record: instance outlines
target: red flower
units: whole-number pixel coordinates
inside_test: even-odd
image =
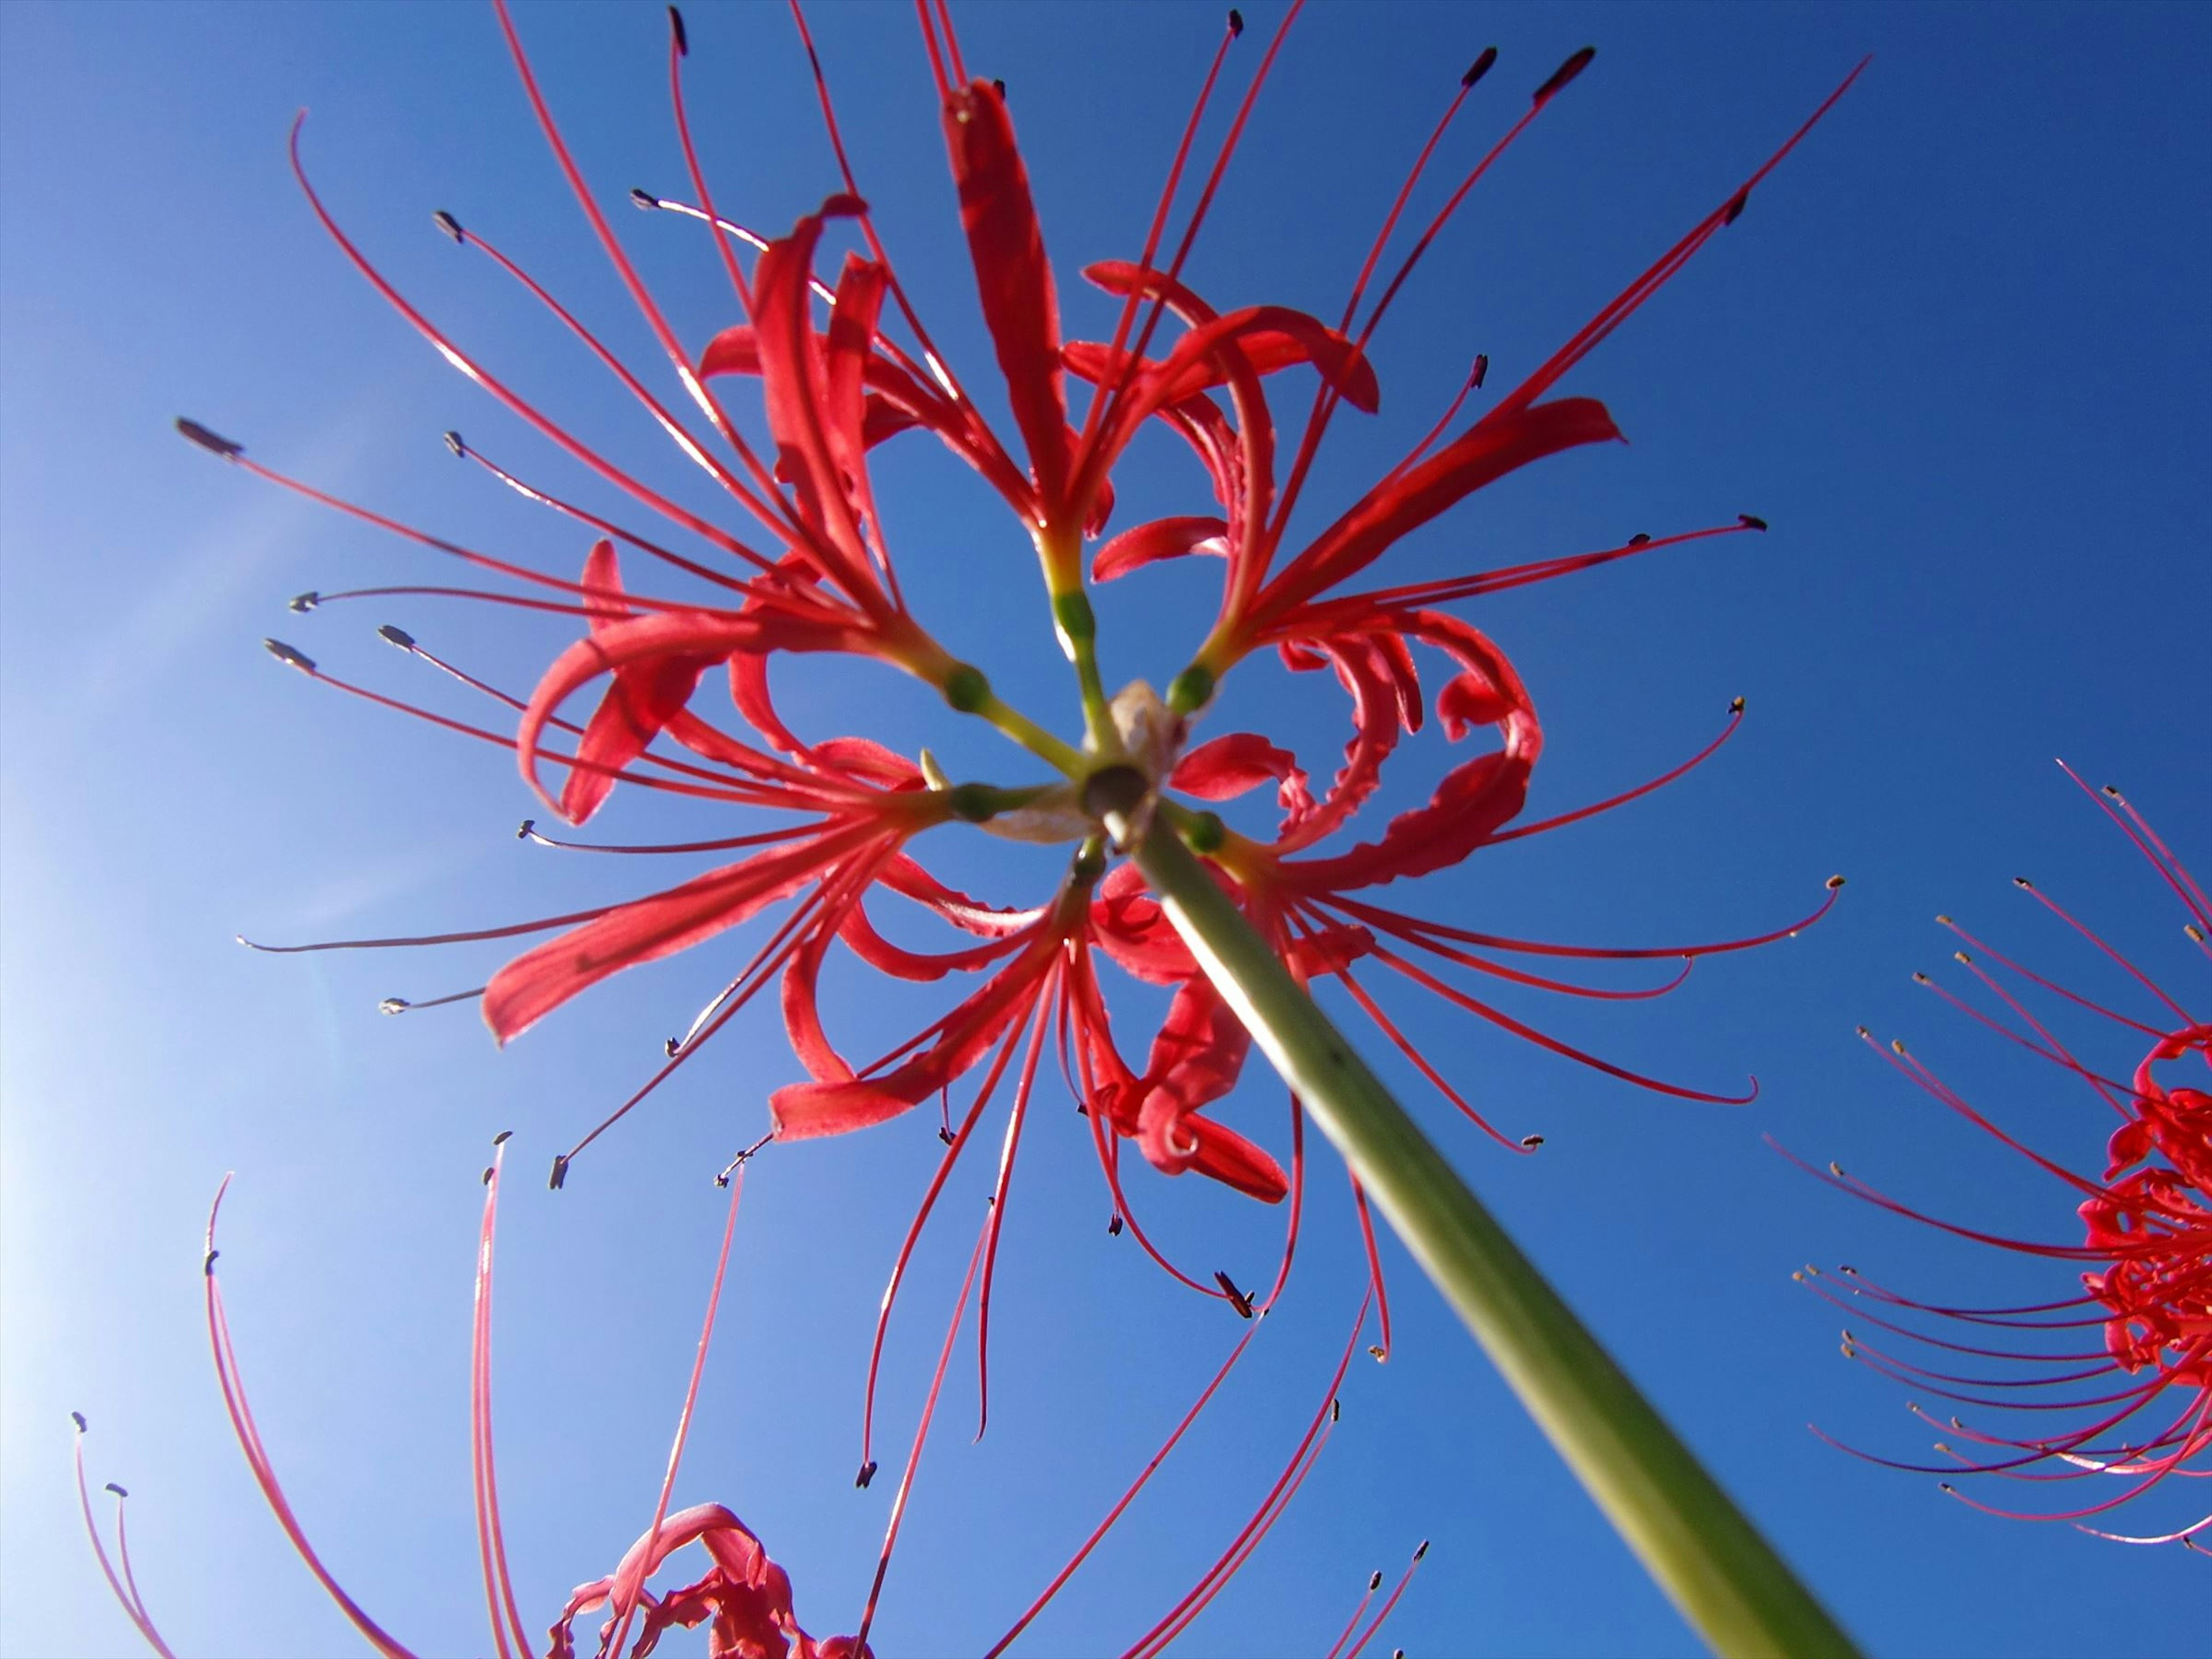
[[[630,1659],[643,1659],[667,1629],[709,1624],[709,1659],[868,1659],[866,1644],[842,1637],[815,1642],[795,1622],[789,1578],[738,1517],[720,1504],[704,1504],[670,1515],[666,1507],[688,1434],[726,1273],[747,1153],[724,1176],[732,1186],[729,1214],[687,1393],[653,1519],[611,1575],[578,1587],[550,1629],[549,1659],[573,1659],[572,1626],[578,1615],[605,1607],[610,1613],[599,1651],[616,1655],[634,1622],[639,1631]],[[490,1349],[493,1247],[505,1133],[484,1176],[486,1191],[477,1267],[471,1382],[471,1471],[487,1613],[499,1659],[519,1659],[534,1650],[515,1599],[502,1532],[492,1438]],[[345,1592],[316,1552],[283,1490],[246,1399],[216,1274],[216,1221],[229,1179],[226,1177],[210,1213],[204,1275],[210,1347],[231,1425],[264,1499],[296,1553],[361,1636],[386,1659],[410,1659],[411,1653]],[[77,1414],[76,1477],[86,1528],[103,1573],[125,1613],[155,1651],[168,1659],[173,1652],[154,1625],[131,1574],[121,1513],[125,1492],[116,1486],[118,1555],[112,1562],[91,1511],[82,1460],[83,1418]],[[713,1565],[696,1583],[655,1595],[645,1584],[669,1556],[696,1541],[704,1547]]]
[[[1558,382],[1741,210],[1800,132],[1516,388],[1455,433],[1486,360],[1422,441],[1299,548],[1290,520],[1339,405],[1373,413],[1380,390],[1364,348],[1442,226],[1497,160],[1591,60],[1585,48],[1551,76],[1408,246],[1399,222],[1494,51],[1468,71],[1388,211],[1336,323],[1264,301],[1218,308],[1186,283],[1185,264],[1297,5],[1270,41],[1172,244],[1168,223],[1240,19],[1232,12],[1136,258],[1095,264],[1085,275],[1119,302],[1107,339],[1064,338],[1058,289],[1002,88],[967,71],[945,5],[918,6],[976,289],[1016,432],[1003,441],[933,343],[879,235],[814,67],[840,177],[819,209],[771,238],[722,216],[693,151],[683,102],[681,21],[669,46],[678,132],[694,202],[638,191],[640,207],[702,222],[730,282],[734,319],[696,352],[679,340],[604,217],[554,123],[503,4],[500,21],[556,161],[695,412],[678,416],[526,271],[447,215],[441,228],[494,261],[568,329],[750,521],[744,538],[598,454],[508,387],[385,281],[308,188],[310,204],[347,258],[415,327],[499,402],[686,538],[681,553],[521,480],[453,435],[454,452],[591,533],[577,580],[465,549],[283,477],[192,422],[185,434],[246,469],[506,580],[508,589],[381,589],[301,598],[299,609],[370,593],[432,592],[574,616],[583,631],[524,698],[497,690],[393,629],[386,637],[520,714],[514,738],[419,708],[447,729],[512,748],[532,788],[572,823],[588,819],[617,783],[796,816],[771,830],[623,853],[740,851],[739,860],[626,903],[501,927],[351,945],[463,942],[563,930],[499,970],[480,993],[485,1018],[502,1042],[605,977],[712,939],[788,899],[787,916],[669,1049],[666,1066],[554,1166],[557,1186],[574,1153],[657,1086],[773,980],[805,1081],[775,1091],[774,1132],[790,1140],[874,1126],[939,1098],[947,1149],[893,1272],[886,1320],[913,1243],[1018,1049],[1023,1057],[975,1268],[981,1359],[1000,1224],[1036,1070],[1056,1042],[1123,1228],[1180,1280],[1249,1318],[1280,1290],[1297,1237],[1303,1118],[1292,1102],[1286,1161],[1218,1117],[1250,1044],[1132,865],[1109,866],[1107,822],[1172,827],[1303,979],[1334,977],[1437,1086],[1493,1135],[1354,975],[1370,961],[1515,1034],[1614,1075],[1698,1099],[1729,1097],[1650,1080],[1571,1047],[1419,965],[1417,956],[1519,987],[1607,1000],[1663,995],[1697,956],[1764,941],[1620,951],[1504,938],[1382,908],[1367,890],[1453,867],[1480,848],[1569,823],[1647,793],[1714,750],[1603,803],[1520,824],[1543,738],[1532,699],[1500,646],[1441,606],[1692,540],[1765,528],[1755,520],[1409,586],[1345,591],[1400,539],[1505,473],[1565,449],[1620,435],[1602,404],[1551,395]],[[1074,672],[1084,727],[1079,744],[1007,705],[979,667],[954,659],[907,606],[873,490],[875,447],[921,430],[991,483],[1038,553],[1053,629]],[[788,726],[769,694],[776,652],[863,654],[895,665],[1051,769],[1048,781],[1006,787],[954,781],[854,736],[813,742]],[[1281,1267],[1258,1295],[1168,1263],[1138,1226],[1120,1175],[1123,1140],[1166,1175],[1194,1170],[1263,1202],[1289,1201]],[[1200,551],[1224,557],[1222,595],[1205,643],[1162,699],[1140,682],[1108,697],[1085,584]],[[1318,791],[1294,752],[1259,732],[1189,741],[1221,678],[1265,647],[1298,672],[1328,668],[1350,696],[1352,734],[1334,780]],[[838,940],[880,972],[915,981],[980,975],[949,1012],[865,1065],[841,1053],[817,999],[825,954]],[[981,903],[941,884],[915,860],[916,838],[957,818],[1008,836],[1077,843],[1068,878],[1041,903]],[[1340,846],[1427,703],[1415,647],[1449,665],[1434,707],[1449,738],[1498,738],[1444,772],[1429,804]],[[1105,539],[1118,459],[1155,422],[1195,454],[1211,499]],[[1172,994],[1139,1068],[1112,1032],[1099,957]],[[1621,990],[1559,980],[1520,965],[1535,958],[1638,960],[1680,958],[1672,979]],[[935,952],[892,945],[870,919],[871,894],[915,902],[964,938]],[[1235,833],[1209,806],[1273,781],[1285,817],[1271,840]],[[1304,369],[1316,385],[1287,468],[1272,395]],[[687,580],[678,598],[632,587],[617,568],[617,547]],[[769,442],[750,441],[722,397],[757,381]],[[341,690],[410,708],[273,644],[282,659]],[[835,279],[817,273],[825,240],[850,235]],[[568,700],[604,679],[593,713],[567,720]],[[734,721],[711,713],[716,670],[725,670]],[[973,1074],[975,1093],[956,1128],[949,1091]],[[1068,408],[1069,376],[1091,388],[1079,419]],[[1407,247],[1370,301],[1386,252]],[[557,791],[540,780],[545,760],[568,769]]]
[[[1845,1332],[1844,1353],[1922,1392],[1972,1407],[1972,1420],[1911,1408],[1948,1435],[1936,1448],[1949,1462],[1932,1466],[1872,1460],[1925,1472],[1998,1475],[2058,1490],[2086,1480],[2094,1490],[2082,1501],[2064,1496],[2026,1510],[1985,1502],[1946,1482],[1944,1490],[1996,1515],[2087,1522],[2142,1496],[2176,1476],[2212,1477],[2212,1091],[2198,1085],[2212,1060],[2212,1025],[2197,1017],[2024,879],[2017,884],[2133,976],[2153,1000],[2148,1020],[2100,1006],[1976,940],[1948,918],[1939,918],[1970,947],[1956,957],[2003,1009],[1993,1016],[1939,988],[1945,1000],[2080,1081],[2121,1121],[2110,1135],[2100,1176],[2029,1149],[1896,1042],[1887,1054],[1893,1066],[1936,1098],[2064,1185],[2081,1222],[2080,1243],[2018,1239],[1933,1218],[1831,1166],[1831,1184],[1951,1234],[2079,1267],[2080,1295],[2018,1307],[1936,1305],[1884,1287],[1846,1267],[1840,1288],[1812,1269],[1810,1282],[1825,1298],[1877,1328],[1876,1336]],[[2094,1014],[2148,1048],[2125,1082],[2093,1068],[2008,986],[2008,976]],[[2212,927],[2212,902],[2132,805],[2110,789],[2104,806],[2181,902],[2200,951]],[[2082,1528],[2124,1542],[2198,1542],[2212,1515],[2151,1534]],[[1954,1353],[1998,1363],[2002,1376],[1938,1369]],[[2101,1349],[2082,1352],[2079,1336],[2102,1328]],[[1905,1357],[1936,1349],[1934,1365]]]

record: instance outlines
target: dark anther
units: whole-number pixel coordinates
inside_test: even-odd
[[[2016,877],[2013,878],[2014,885],[2024,890],[2033,890],[2033,884],[2030,879],[2023,877]]]
[[[559,1190],[562,1188],[570,1161],[568,1154],[558,1154],[553,1160],[548,1183],[549,1190]]]
[[[1846,1264],[1838,1266],[1838,1271],[1844,1274],[1854,1277],[1857,1275],[1857,1271],[1855,1267]]]
[[[1534,101],[1540,104],[1562,89],[1581,73],[1595,58],[1595,46],[1586,46],[1570,57],[1534,94]]]
[[[2182,929],[2185,936],[2201,945],[2206,941],[2203,931],[2192,923],[2185,923]]]
[[[493,1180],[495,1171],[495,1165],[486,1165],[483,1171],[481,1177],[481,1183],[489,1187]]]
[[[1087,1104],[1079,1103],[1075,1108],[1079,1116],[1089,1117],[1089,1113]]]
[[[1478,354],[1474,362],[1469,382],[1471,387],[1478,389],[1482,386],[1486,378],[1490,361],[1486,354]]]
[[[1741,696],[1733,698],[1729,706],[1731,714],[1741,714],[1746,710],[1747,700]]]
[[[1832,891],[1838,890],[1846,884],[1846,878],[1840,874],[1832,875],[1824,884],[1826,890]]]
[[[1870,1038],[1870,1030],[1862,1024],[1856,1028],[1856,1033],[1861,1038],[1865,1039]]]
[[[1367,1351],[1379,1364],[1387,1360],[1388,1351],[1379,1345],[1370,1345]]]
[[[872,1460],[863,1463],[857,1474],[854,1484],[857,1489],[866,1489],[870,1484],[878,1468],[877,1463]]]
[[[1109,1218],[1108,1231],[1109,1237],[1119,1237],[1123,1229],[1123,1219],[1118,1212]]]
[[[1632,547],[1639,547],[1648,544],[1652,538],[1648,532],[1638,532],[1629,538],[1626,545]]]
[[[388,996],[380,1000],[378,1006],[380,1013],[389,1016],[400,1014],[408,1011],[412,1006],[409,1000],[396,996]]]
[[[1952,919],[1948,915],[1940,914],[1935,918],[1937,923],[1947,927],[1952,925]]]
[[[1240,1317],[1248,1320],[1253,1317],[1253,1305],[1249,1297],[1239,1289],[1225,1272],[1217,1271],[1213,1275]]]
[[[459,244],[465,244],[467,234],[456,218],[448,212],[441,210],[433,213],[433,222],[440,231]]]
[[[1739,515],[1740,524],[1744,527],[1756,531],[1765,532],[1770,527],[1767,521],[1754,514],[1742,514]]]
[[[1723,226],[1732,225],[1741,215],[1748,203],[1748,191],[1738,193],[1728,204],[1722,220]]]
[[[1913,982],[1924,986],[1931,983],[1929,977],[1923,971],[1915,971],[1911,975]]]
[[[265,649],[280,662],[311,675],[315,672],[316,665],[313,660],[288,644],[277,640],[264,638],[263,643]]]
[[[676,1056],[682,1046],[681,1039],[672,1036],[664,1040],[664,1053],[666,1057],[672,1058]]]
[[[2123,799],[2121,791],[2115,786],[2107,785],[2102,787],[2101,793],[2117,801]]]
[[[661,199],[640,187],[633,187],[629,192],[629,198],[635,206],[642,210],[657,210],[663,205]]]
[[[1340,1399],[1333,1397],[1330,1402],[1330,1419],[1333,1425],[1340,1420],[1341,1407]]]
[[[1081,805],[1085,813],[1102,819],[1109,812],[1127,812],[1139,805],[1151,787],[1150,780],[1141,769],[1125,762],[1102,767],[1085,778],[1081,791]]]
[[[211,1249],[205,1253],[203,1266],[204,1274],[211,1276],[214,1266],[220,1255],[219,1250]]]
[[[1474,64],[1462,76],[1462,83],[1464,88],[1472,88],[1488,72],[1497,60],[1498,50],[1493,46],[1486,48]]]
[[[1533,1151],[1545,1145],[1545,1137],[1540,1134],[1531,1134],[1522,1138],[1519,1144],[1525,1149]]]
[[[232,459],[244,453],[241,446],[216,434],[200,423],[185,417],[178,417],[174,422],[177,431],[187,440],[225,459]]]
[[[509,1130],[503,1130],[494,1137],[491,1144],[496,1147],[502,1145],[511,1137],[513,1131]]]
[[[1431,1540],[1425,1539],[1418,1547],[1412,1559],[1414,1562],[1418,1562],[1424,1559],[1429,1547]]]
[[[1382,1573],[1377,1570],[1371,1573],[1368,1589],[1370,1593],[1379,1589],[1382,1579]]]
[[[304,614],[315,609],[320,602],[320,595],[313,590],[295,596],[288,601],[288,609],[296,614]]]
[[[467,453],[467,447],[461,435],[457,430],[448,429],[442,434],[443,442],[452,454],[458,459],[465,458]]]
[[[535,823],[534,818],[526,818],[521,821],[515,834],[518,840],[527,840],[534,830]]]
[[[688,56],[688,37],[680,12],[677,7],[672,4],[667,9],[673,42],[679,56]]]
[[[382,624],[377,629],[378,636],[398,648],[411,652],[416,648],[416,641],[410,634],[393,624]]]
[[[1228,13],[1228,24],[1232,38],[1241,37],[1244,28],[1244,21],[1240,11],[1233,7]]]
[[[949,1127],[941,1126],[938,1133],[941,1142],[949,1146],[955,1144],[956,1137]]]
[[[1003,102],[1006,96],[1006,88],[1005,81],[1001,78],[994,78],[992,83],[994,90]]]
[[[109,1482],[105,1485],[105,1489],[120,1498],[127,1498],[129,1494],[126,1489],[118,1483]]]
[[[1890,1045],[1893,1052],[1900,1057],[1905,1057],[1907,1052],[1906,1048],[1901,1038],[1893,1039]]]
[[[85,1432],[88,1428],[87,1419],[81,1412],[71,1411],[70,1414],[78,1433]]]

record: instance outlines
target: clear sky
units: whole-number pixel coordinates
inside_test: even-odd
[[[1903,1035],[2052,1156],[2088,1169],[2108,1126],[2054,1071],[2024,1064],[1907,979],[1951,946],[1939,910],[2093,995],[2133,990],[2008,884],[2028,873],[2201,1007],[2203,963],[2148,871],[2050,763],[2126,787],[2200,874],[2212,867],[2212,10],[2126,6],[1316,7],[1293,32],[1189,270],[1217,303],[1275,301],[1333,315],[1410,156],[1484,46],[1501,50],[1436,177],[1472,159],[1586,41],[1595,64],[1477,191],[1380,337],[1382,412],[1340,427],[1310,495],[1316,520],[1387,468],[1450,394],[1477,350],[1510,385],[1732,188],[1867,52],[1874,64],[1747,212],[1565,388],[1604,398],[1632,441],[1538,465],[1407,544],[1385,569],[1401,580],[1606,545],[1757,512],[1775,528],[1508,595],[1472,608],[1526,678],[1547,725],[1533,810],[1551,813],[1639,781],[1692,751],[1748,697],[1750,717],[1717,759],[1663,793],[1600,821],[1486,853],[1404,897],[1425,915],[1548,939],[1640,945],[1758,931],[1809,908],[1832,871],[1852,878],[1830,921],[1751,957],[1713,961],[1656,1004],[1512,1005],[1610,1058],[1717,1089],[1755,1072],[1762,1092],[1742,1109],[1660,1099],[1568,1064],[1411,995],[1395,1000],[1438,1065],[1540,1157],[1498,1152],[1393,1065],[1450,1154],[1663,1408],[1871,1650],[1895,1655],[2212,1653],[2203,1559],[1995,1520],[1806,1431],[1808,1419],[1870,1449],[1923,1455],[1928,1436],[1893,1385],[1838,1358],[1834,1320],[1789,1273],[1808,1259],[1861,1265],[1935,1298],[2039,1300],[2068,1292],[2063,1266],[2035,1268],[1876,1214],[1778,1158],[1763,1136],[1997,1231],[2065,1240],[2072,1199],[1892,1077],[1852,1028]],[[373,635],[396,622],[491,678],[526,684],[569,625],[397,599],[294,617],[290,594],[439,577],[428,556],[255,483],[179,441],[189,413],[262,458],[413,523],[571,571],[585,551],[574,530],[455,465],[442,428],[605,505],[573,469],[453,373],[348,271],[313,223],[283,164],[297,107],[311,169],[336,211],[400,284],[461,338],[611,452],[687,489],[681,461],[520,291],[428,222],[434,208],[496,237],[634,360],[651,344],[591,243],[528,117],[491,15],[477,5],[0,7],[0,836],[4,836],[4,1302],[0,1302],[0,1651],[62,1657],[134,1651],[79,1535],[68,1483],[69,1411],[91,1419],[94,1481],[131,1486],[133,1556],[145,1598],[181,1652],[250,1656],[345,1652],[354,1642],[268,1520],[230,1439],[199,1328],[199,1226],[227,1170],[225,1285],[271,1455],[326,1560],[401,1638],[435,1654],[485,1647],[467,1490],[465,1365],[477,1178],[488,1140],[515,1132],[501,1243],[500,1452],[509,1540],[534,1622],[644,1527],[689,1359],[722,1213],[709,1177],[766,1126],[766,1092],[799,1075],[765,1003],[548,1193],[538,1177],[741,960],[748,934],[604,986],[507,1051],[465,1007],[380,1018],[376,1000],[480,982],[496,947],[422,957],[256,957],[230,940],[408,933],[545,915],[644,890],[652,869],[517,844],[514,822],[533,809],[493,753],[282,673],[258,647],[288,636],[333,671],[469,713]],[[1184,1646],[1192,1653],[1320,1653],[1360,1593],[1425,1536],[1436,1540],[1379,1650],[1415,1655],[1674,1654],[1692,1645],[1403,1254],[1386,1241],[1398,1349],[1386,1367],[1359,1360],[1341,1425],[1291,1512]],[[876,1631],[885,1656],[974,1651],[989,1644],[1139,1466],[1240,1332],[1104,1228],[1108,1200],[1055,1085],[1016,1173],[988,1437],[973,1445],[972,1363],[958,1358]],[[872,1570],[892,1482],[850,1480],[872,1312],[936,1146],[933,1115],[763,1158],[748,1193],[680,1503],[719,1498],[760,1530],[817,1635],[850,1628]],[[970,67],[1004,76],[1073,334],[1111,326],[1073,272],[1133,253],[1220,18],[1212,6],[976,6],[960,12]],[[1074,1582],[1030,1645],[1039,1654],[1118,1647],[1163,1612],[1249,1512],[1313,1410],[1357,1303],[1363,1272],[1340,1177],[1318,1156],[1297,1275],[1249,1358],[1168,1471]],[[734,318],[707,245],[685,223],[622,205],[630,185],[682,191],[656,7],[525,6],[520,20],[551,97],[619,229],[694,347]],[[899,5],[823,7],[816,18],[862,183],[931,327],[971,385],[988,367],[913,14]],[[1016,526],[925,437],[884,450],[878,485],[915,608],[1064,727],[1073,713]],[[690,13],[694,113],[720,204],[779,229],[836,186],[787,19],[775,7],[700,6]],[[780,670],[785,708],[810,733],[939,744],[957,763],[999,759],[911,684],[872,667]],[[986,1170],[927,1238],[885,1370],[886,1442],[902,1447],[964,1261]],[[1171,674],[1204,626],[1212,568],[1133,579],[1101,592],[1109,682]],[[1133,1175],[1135,1200],[1185,1252],[1245,1282],[1263,1276],[1279,1216],[1198,1183]],[[831,1017],[852,1049],[873,1052],[944,1006],[943,987],[885,992],[860,971],[832,973]],[[1045,890],[1057,860],[942,833],[920,853],[948,878],[1006,902]],[[1217,718],[1267,716],[1324,769],[1340,712],[1260,668]],[[617,796],[601,839],[703,838],[735,832],[721,812]],[[1121,523],[1204,496],[1165,445],[1134,462]],[[1279,1091],[1255,1076],[1231,1115],[1280,1151]],[[1391,808],[1415,801],[1438,760],[1433,736],[1403,762]],[[1280,15],[1263,0],[1234,60],[1241,71]],[[2178,1492],[2130,1517],[2194,1518]]]

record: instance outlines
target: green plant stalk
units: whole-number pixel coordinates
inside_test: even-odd
[[[1155,816],[1133,854],[1179,933],[1262,1051],[1339,1151],[1404,1242],[1650,1574],[1716,1654],[1783,1659],[1848,1659],[1855,1647],[1447,1164],[1162,817]],[[1108,823],[1125,846],[1129,821],[1115,814]]]

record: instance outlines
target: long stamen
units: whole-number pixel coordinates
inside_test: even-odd
[[[1417,1548],[1405,1570],[1370,1623],[1344,1655],[1344,1659],[1356,1659],[1385,1622],[1410,1583],[1429,1547],[1425,1539]]]
[[[227,1175],[219,1187],[209,1216],[204,1265],[206,1317],[218,1380],[234,1431],[266,1504],[298,1556],[363,1638],[386,1659],[415,1659],[415,1656],[362,1610],[327,1570],[308,1540],[277,1480],[246,1395],[214,1266],[218,1253],[215,1244],[216,1219],[231,1177]]]
[[[128,1578],[128,1559],[123,1549],[123,1489],[110,1483],[109,1490],[117,1493],[117,1534],[118,1554],[123,1556],[124,1573],[119,1575],[106,1548],[93,1513],[83,1463],[82,1443],[88,1424],[81,1413],[71,1413],[74,1425],[73,1457],[76,1480],[85,1529],[100,1569],[119,1607],[148,1644],[163,1659],[177,1658],[155,1626],[133,1581]]]
[[[745,1155],[742,1155],[720,1178],[730,1188],[726,1223],[692,1366],[650,1526],[643,1535],[650,1540],[659,1535],[688,1437],[725,1282],[739,1202],[743,1194]],[[641,1598],[646,1564],[652,1557],[650,1550],[641,1554],[636,1580],[618,1579],[611,1593],[621,1611],[612,1638],[603,1645],[603,1652],[618,1654]]]
[[[475,1286],[471,1366],[471,1413],[472,1471],[477,1524],[489,1618],[501,1659],[530,1656],[531,1644],[514,1596],[501,1519],[495,1464],[492,1419],[491,1340],[494,1244],[498,1194],[507,1132],[495,1137],[493,1161],[484,1172],[485,1201],[480,1228]]]
[[[987,1239],[977,1306],[978,1413],[976,1439],[981,1441],[988,1426],[988,1402],[989,1312],[997,1253],[1006,1207],[1012,1173],[1049,1020],[1056,968],[1041,982],[1027,1054],[1015,1091],[986,1229]]]

